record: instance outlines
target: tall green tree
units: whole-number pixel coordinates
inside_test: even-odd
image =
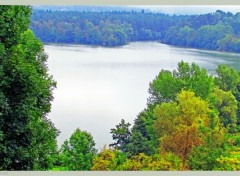
[[[174,76],[171,71],[165,70],[161,70],[160,72],[154,80],[150,83],[149,90],[150,96],[148,100],[148,103],[154,104],[155,103],[168,102],[175,99],[176,98],[176,94],[181,90],[181,82],[177,79]]]
[[[212,91],[214,86],[214,80],[212,76],[208,74],[206,69],[202,68],[200,68],[198,64],[193,63],[190,65],[187,63],[182,61],[178,63],[178,65],[177,69],[172,72],[164,70],[161,71],[158,75],[150,84],[149,89],[150,97],[148,100],[148,104],[153,104],[165,102],[169,102],[173,101],[176,97],[179,92],[183,89],[192,91],[197,95],[195,96],[200,96],[201,98],[206,99]]]
[[[228,131],[231,132],[236,132],[237,122],[237,101],[234,96],[230,91],[224,91],[218,88],[215,88],[211,96],[216,99],[215,100],[214,105],[216,109],[217,109],[219,113],[219,117],[220,121],[224,126],[224,127],[228,128]]]
[[[219,86],[219,88],[225,91],[231,91],[234,95],[238,93],[238,89],[237,89],[240,83],[240,76],[239,72],[234,69],[235,68],[230,68],[225,65],[221,65],[223,64],[219,65],[218,66],[216,70],[217,74],[217,77],[215,79],[215,84]]]
[[[129,142],[131,134],[131,132],[129,128],[131,124],[130,123],[126,123],[124,119],[122,119],[120,123],[117,126],[116,124],[116,128],[111,129],[111,132],[110,132],[112,135],[113,140],[117,141],[109,145],[110,146],[114,147],[116,149],[120,150],[124,152],[126,151],[127,145]]]
[[[30,22],[31,8],[26,6],[0,6],[0,27],[1,25],[0,39],[0,112],[0,169],[7,170],[43,170],[51,168],[54,162],[57,148],[56,139],[58,131],[46,116],[51,108],[51,102],[53,98],[52,91],[56,84],[52,77],[48,74],[48,70],[46,64],[47,56],[44,52],[43,45],[39,40],[35,38],[32,32],[28,28]]]
[[[93,162],[93,159],[97,151],[96,151],[95,147],[95,143],[91,134],[90,134],[85,131],[81,131],[78,127],[74,133],[73,133],[69,139],[65,141],[61,147],[60,152],[60,165],[63,169],[64,170],[69,170],[73,171],[74,170],[90,170],[92,166]]]
[[[219,65],[216,70],[217,74],[217,76],[215,79],[215,84],[221,89],[225,91],[231,91],[231,92],[235,97],[238,103],[237,104],[237,124],[239,127],[240,123],[240,73],[236,70],[234,68],[228,67],[225,65]],[[238,126],[239,130],[240,132],[240,129]]]

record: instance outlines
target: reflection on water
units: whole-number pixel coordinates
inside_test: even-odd
[[[208,69],[212,74],[218,64],[222,63],[233,66],[237,69],[240,69],[240,55],[238,54],[180,48],[172,47],[155,42],[135,42],[122,47],[112,48],[95,47],[80,45],[46,45],[45,49],[49,56],[48,63],[50,74],[52,74],[57,82],[57,89],[54,90],[54,100],[52,104],[52,111],[49,116],[61,133],[58,139],[59,144],[69,137],[77,127],[83,130],[90,132],[93,136],[98,148],[104,145],[112,142],[110,129],[115,127],[123,118],[132,124],[138,113],[145,108],[148,95],[148,86],[150,81],[152,81],[161,69],[173,70],[177,67],[177,63],[183,60],[189,62],[194,62]]]

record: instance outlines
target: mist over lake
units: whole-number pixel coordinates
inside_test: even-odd
[[[64,140],[68,139],[77,127],[83,130],[90,132],[93,136],[98,149],[113,142],[110,132],[110,129],[115,127],[122,119],[133,124],[135,118],[146,106],[148,95],[149,82],[152,81],[161,69],[172,70],[177,67],[177,63],[182,60],[190,63],[194,62],[208,69],[209,73],[214,74],[214,70],[218,64],[226,64],[240,70],[240,54],[211,51],[192,49],[179,48],[161,44],[156,42],[134,42],[124,46],[113,48],[96,47],[83,45],[45,45],[45,51],[49,54],[48,62],[49,72],[57,82],[57,87],[54,91],[54,100],[52,103],[52,109],[48,116],[55,125],[61,132],[57,143],[62,144]]]

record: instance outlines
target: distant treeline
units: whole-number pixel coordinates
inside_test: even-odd
[[[88,12],[66,11],[52,11],[34,10],[32,14],[30,27],[38,38],[40,38],[43,42],[54,43],[73,43],[108,46],[117,46],[124,45],[132,41],[159,41],[168,44],[178,46],[214,50],[236,52],[240,52],[240,12],[235,14],[228,12],[228,13],[218,10],[214,13],[210,13],[202,15],[171,15],[156,13],[147,13],[143,10],[140,12],[120,12],[116,11],[108,12]]]

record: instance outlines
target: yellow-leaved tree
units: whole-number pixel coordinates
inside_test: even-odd
[[[155,110],[155,114],[157,118],[154,127],[157,134],[160,139],[160,153],[172,152],[181,158],[182,162],[182,166],[181,170],[189,169],[186,163],[188,156],[191,152],[194,147],[205,143],[203,129],[207,128],[214,122],[214,126],[218,126],[218,118],[210,108],[207,102],[198,97],[195,96],[194,92],[183,90],[177,95],[176,102],[163,103],[156,106]]]

